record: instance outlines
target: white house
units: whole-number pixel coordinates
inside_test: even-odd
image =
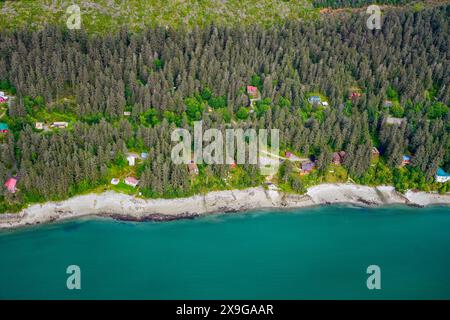
[[[118,185],[120,181],[119,179],[115,178],[114,177],[111,181],[111,184],[114,185]]]
[[[51,125],[52,128],[66,128],[68,126],[68,122],[53,122]]]
[[[396,125],[401,125],[405,120],[406,122],[406,118],[387,117],[386,122],[387,124]]]
[[[136,157],[132,155],[129,155],[127,158],[127,160],[129,164],[129,166],[135,166],[135,163]]]
[[[139,155],[136,153],[128,152],[130,153],[126,153],[127,159],[128,162],[130,166],[135,166],[136,162],[136,159],[140,159]]]

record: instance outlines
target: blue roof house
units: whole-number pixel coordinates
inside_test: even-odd
[[[312,104],[316,104],[321,103],[321,98],[318,96],[311,96],[308,98],[308,102]]]
[[[411,160],[411,158],[409,156],[405,155],[403,155],[402,161],[402,165],[405,165],[410,164]]]
[[[7,124],[6,123],[0,122],[0,132],[3,133],[7,133],[9,130],[9,128]]]
[[[444,183],[450,180],[450,174],[445,171],[444,169],[440,168],[438,168],[436,173],[435,178],[436,182]]]
[[[310,173],[315,167],[315,163],[311,161],[305,161],[301,163],[301,171],[300,173],[301,175]]]

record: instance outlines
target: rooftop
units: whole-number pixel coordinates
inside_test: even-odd
[[[16,189],[17,179],[13,178],[9,178],[5,183],[4,185],[10,192],[15,193]]]
[[[304,162],[302,162],[301,167],[303,171],[308,171],[312,170],[315,166],[314,162],[306,161]]]
[[[390,124],[401,125],[403,121],[406,121],[406,119],[404,118],[389,117],[386,119],[386,123]]]
[[[447,173],[444,169],[439,167],[437,170],[436,174],[437,176],[446,177],[450,177],[450,173]]]
[[[127,177],[125,180],[125,182],[135,184],[139,183],[139,180],[137,178],[133,177]]]
[[[252,93],[256,93],[257,89],[257,87],[253,86],[247,86],[247,91]]]
[[[321,102],[321,98],[318,96],[310,96],[308,99],[309,102]]]

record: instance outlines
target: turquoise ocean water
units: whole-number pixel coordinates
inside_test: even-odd
[[[79,299],[317,299],[401,299],[424,298],[450,299],[450,207],[411,208],[405,207],[390,207],[367,209],[338,206],[329,206],[287,211],[265,211],[228,215],[214,215],[196,219],[159,223],[134,223],[95,218],[38,226],[10,231],[0,231],[0,299]],[[77,264],[81,269],[81,290],[68,290],[66,286],[66,267]],[[366,270],[369,265],[378,265],[381,269],[381,290],[368,290],[366,284],[367,276]]]

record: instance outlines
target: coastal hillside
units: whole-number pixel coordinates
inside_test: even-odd
[[[184,28],[203,27],[211,24],[226,25],[272,25],[288,20],[294,21],[314,16],[317,11],[309,0],[273,1],[269,0],[253,1],[226,0],[204,0],[200,1],[182,0],[168,0],[164,1],[152,0],[143,1],[139,0],[99,0],[95,1],[83,0],[75,2],[81,8],[83,27],[90,32],[108,32],[112,30],[118,30],[124,26],[133,30],[142,30],[148,27],[169,27]],[[38,28],[50,23],[56,25],[64,25],[68,17],[67,9],[73,1],[59,0],[44,0],[30,1],[3,1],[2,7],[3,16],[0,22],[0,27],[11,29],[20,27],[33,28]]]
[[[30,204],[61,200],[78,195],[114,191],[142,198],[179,198],[215,191],[261,187],[292,193],[304,194],[308,188],[321,183],[351,183],[371,186],[393,185],[399,193],[411,190],[450,192],[450,95],[449,24],[450,6],[445,2],[386,2],[380,29],[368,30],[365,10],[355,3],[340,2],[339,9],[327,8],[302,1],[223,2],[224,15],[212,1],[182,2],[177,8],[193,13],[192,27],[181,27],[182,16],[172,15],[176,2],[136,1],[112,1],[102,16],[100,3],[81,2],[89,13],[82,13],[82,29],[70,31],[60,19],[65,12],[58,7],[45,8],[51,1],[5,1],[1,3],[4,18],[0,27],[0,212],[16,212]],[[176,164],[171,160],[172,134],[177,127],[191,131],[200,120],[204,129],[279,129],[280,145],[278,154],[260,155],[257,164],[206,164],[202,163]],[[281,164],[277,172],[269,176],[262,174],[260,164],[269,162],[271,156],[279,159]],[[135,17],[145,13],[155,15],[151,23],[137,26]],[[120,11],[116,18],[110,10],[115,8]]]
[[[230,26],[255,25],[269,27],[275,25],[281,25],[288,21],[314,21],[321,18],[324,8],[337,9],[358,8],[362,10],[370,4],[377,4],[384,7],[393,6],[413,8],[417,10],[446,3],[446,0],[415,1],[411,0],[380,0],[376,1],[350,0],[285,0],[275,1],[271,0],[249,1],[227,0],[204,0],[200,1],[184,0],[168,0],[164,1],[150,0],[98,0],[94,1],[86,0],[77,1],[59,0],[30,0],[20,1],[0,0],[2,16],[0,23],[0,28],[12,30],[17,28],[40,29],[48,24],[64,26],[72,11],[66,10],[73,4],[78,5],[80,9],[82,26],[88,33],[106,33],[119,30],[124,27],[136,31],[142,31],[149,27],[168,27],[180,29],[190,29],[198,27],[205,27],[211,24],[222,26]]]

